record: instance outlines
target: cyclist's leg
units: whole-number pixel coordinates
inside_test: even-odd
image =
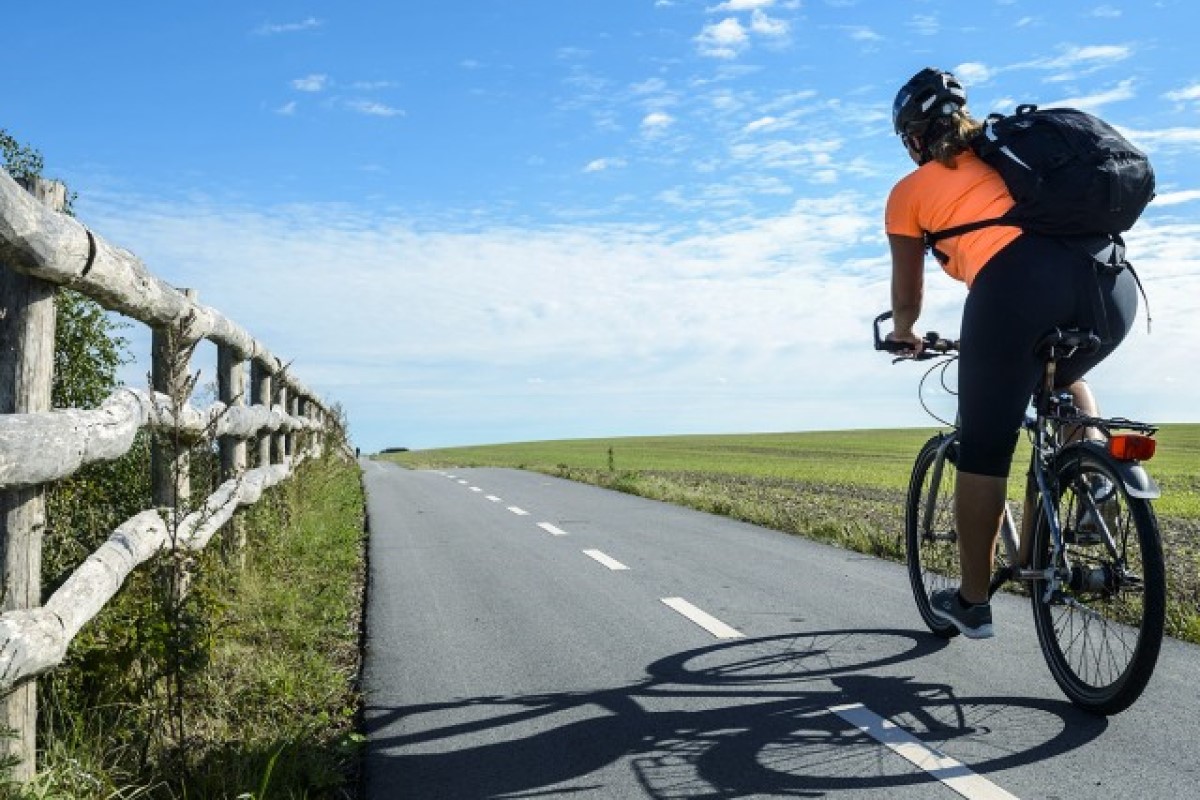
[[[1004,510],[1007,482],[1006,478],[960,471],[957,477],[955,499],[956,528],[959,534],[960,561],[962,581],[959,591],[963,599],[971,604],[988,602],[996,542]]]
[[[1023,235],[994,257],[977,276],[964,307],[959,378],[960,447],[956,510],[964,580],[960,591],[968,602],[987,597],[996,539],[1004,509],[1006,483],[1019,430],[1031,394],[1042,374],[1042,364],[1035,353],[1036,343],[1047,330],[1074,322],[1074,270],[1065,263],[1073,254],[1051,240]]]

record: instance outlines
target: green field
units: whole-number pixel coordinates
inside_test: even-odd
[[[553,473],[569,471],[729,476],[741,479],[783,480],[816,485],[835,485],[881,491],[900,491],[906,486],[912,461],[919,447],[935,431],[926,429],[907,429],[765,434],[651,437],[547,441],[415,451],[384,456],[412,468],[439,468],[451,466],[504,466]],[[1159,451],[1148,467],[1165,491],[1156,505],[1159,514],[1200,520],[1200,425],[1166,425],[1158,432]],[[1015,456],[1014,475],[1023,474],[1028,450],[1021,446]],[[1020,482],[1013,480],[1015,493]]]
[[[691,507],[891,559],[903,560],[903,502],[912,461],[932,430],[908,429],[764,434],[649,437],[548,441],[391,453],[381,457],[414,469],[492,466],[528,469]],[[1168,557],[1171,596],[1169,628],[1173,635],[1200,643],[1200,425],[1165,425],[1158,434],[1159,451],[1147,466],[1164,491],[1156,504]],[[1022,444],[1015,457],[1013,476],[1024,475],[1028,449]],[[1023,481],[1010,480],[1010,496],[1016,499]]]

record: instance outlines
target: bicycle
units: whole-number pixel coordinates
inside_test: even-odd
[[[1009,583],[1028,588],[1040,647],[1057,685],[1075,705],[1095,714],[1110,715],[1127,709],[1142,694],[1154,670],[1163,637],[1166,599],[1165,569],[1159,529],[1151,501],[1161,495],[1157,485],[1142,466],[1156,451],[1155,426],[1122,418],[1097,418],[1084,415],[1075,405],[1070,393],[1053,389],[1058,361],[1100,347],[1100,340],[1091,330],[1059,329],[1049,333],[1037,346],[1046,366],[1022,427],[1030,439],[1031,451],[1023,517],[1025,535],[1033,537],[1024,555],[1012,511],[1006,502],[989,597]],[[918,355],[895,361],[941,359],[922,379],[918,393],[926,412],[951,428],[933,435],[920,450],[912,471],[905,508],[906,561],[916,604],[923,620],[935,635],[950,639],[959,631],[932,614],[929,595],[936,589],[958,585],[960,572],[953,506],[959,423],[939,419],[924,402],[924,382],[940,368],[945,387],[945,371],[957,357],[959,343],[929,332]],[[875,318],[875,349],[896,352],[908,347],[882,338],[879,325],[893,316],[888,311]],[[1079,438],[1088,427],[1100,430],[1104,440]]]

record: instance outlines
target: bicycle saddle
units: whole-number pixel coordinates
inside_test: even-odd
[[[1102,345],[1100,337],[1091,329],[1075,328],[1056,328],[1041,339],[1035,349],[1035,353],[1041,358],[1060,358],[1069,357],[1076,354],[1088,354],[1096,352]]]

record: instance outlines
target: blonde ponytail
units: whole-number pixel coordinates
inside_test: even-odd
[[[975,120],[965,108],[956,111],[943,122],[946,132],[928,147],[931,158],[952,169],[956,167],[956,156],[970,148],[970,141],[983,129],[983,123]]]

